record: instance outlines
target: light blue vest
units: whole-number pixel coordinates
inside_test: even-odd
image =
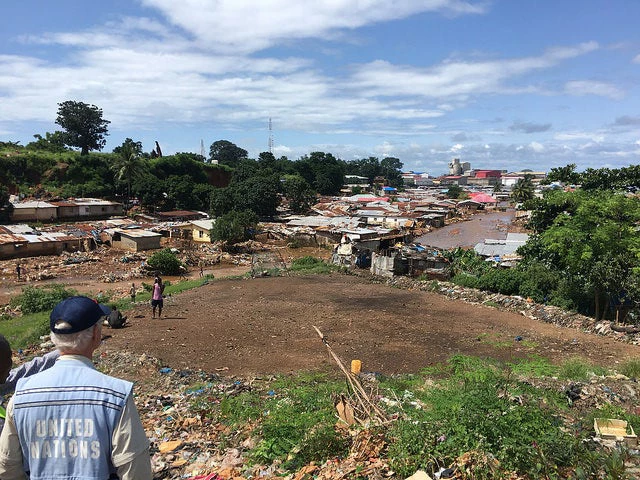
[[[132,387],[132,383],[105,375],[76,359],[60,360],[49,370],[18,381],[14,401],[14,418],[21,444],[25,471],[30,472],[30,480],[59,479],[82,480],[106,480],[116,470],[111,462],[112,436]]]

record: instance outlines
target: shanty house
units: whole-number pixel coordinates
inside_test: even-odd
[[[57,219],[57,207],[50,203],[43,201],[33,200],[13,204],[13,211],[11,217],[11,222],[36,221],[52,221]]]
[[[139,229],[110,229],[105,231],[111,238],[111,247],[119,249],[133,251],[141,251],[161,248],[160,242],[162,235],[158,233],[147,230]]]
[[[77,217],[82,218],[97,218],[123,214],[123,207],[121,203],[104,200],[89,198],[79,198],[67,203],[72,203],[76,204],[78,208],[77,213]]]
[[[190,222],[189,225],[191,229],[193,241],[198,242],[210,243],[212,241],[211,236],[211,231],[215,222],[215,219],[207,219],[205,220],[195,220]]]

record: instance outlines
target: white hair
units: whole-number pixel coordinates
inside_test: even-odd
[[[91,327],[76,333],[66,334],[58,334],[51,332],[50,338],[57,349],[69,353],[78,353],[83,351],[91,344],[93,336],[94,328],[100,328],[102,323],[98,322]],[[63,321],[55,324],[56,328],[68,328],[72,326]]]

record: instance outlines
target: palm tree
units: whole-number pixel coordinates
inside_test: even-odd
[[[142,175],[144,171],[143,169],[142,160],[132,145],[128,144],[125,142],[119,150],[118,152],[118,156],[112,166],[112,168],[115,173],[115,179],[119,182],[126,181],[127,187],[126,205],[128,206],[130,200],[132,179],[137,176]]]
[[[511,196],[515,202],[521,203],[533,199],[534,195],[534,187],[531,175],[525,175],[524,178],[520,179],[514,186],[511,192]]]

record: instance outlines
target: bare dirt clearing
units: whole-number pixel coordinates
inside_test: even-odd
[[[434,293],[402,290],[374,283],[357,276],[335,274],[327,276],[298,276],[250,279],[222,279],[165,300],[165,318],[152,320],[149,304],[141,304],[128,313],[132,325],[122,330],[104,330],[110,336],[103,348],[149,353],[175,369],[196,369],[234,375],[247,375],[335,368],[313,326],[317,326],[327,337],[332,347],[343,360],[362,359],[364,370],[389,374],[416,372],[422,368],[445,360],[454,353],[510,360],[536,354],[557,362],[577,355],[598,364],[611,366],[630,357],[640,356],[640,347],[529,319],[520,315],[452,300]]]

